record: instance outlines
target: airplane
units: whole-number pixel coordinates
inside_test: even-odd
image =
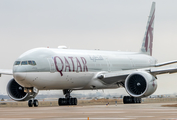
[[[165,68],[160,66],[164,66],[172,64],[177,63],[177,60],[163,63],[157,63],[156,59],[152,57],[153,41],[154,24],[155,12],[155,2],[153,2],[151,7],[150,14],[148,20],[144,37],[141,48],[139,52],[128,52],[112,51],[90,50],[85,50],[69,49],[65,46],[60,46],[57,48],[38,48],[32,49],[24,53],[15,61],[13,66],[13,70],[5,69],[0,69],[0,74],[13,75],[13,78],[8,82],[7,87],[7,93],[12,100],[19,101],[28,101],[28,107],[38,107],[38,100],[35,98],[39,91],[40,90],[63,90],[63,94],[65,95],[65,98],[58,98],[58,106],[65,105],[77,105],[77,98],[70,97],[71,92],[75,90],[86,90],[109,89],[116,89],[122,87],[124,87],[127,92],[130,96],[123,96],[123,104],[132,103],[141,103],[141,98],[149,96],[155,92],[157,88],[157,75],[169,73],[177,73],[177,68],[173,67]]]

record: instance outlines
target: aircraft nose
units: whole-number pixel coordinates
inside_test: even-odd
[[[17,72],[13,74],[13,75],[15,79],[15,80],[20,81],[24,81],[26,77],[26,72]]]
[[[20,81],[24,81],[26,77],[26,69],[23,67],[17,67],[13,69],[13,75],[15,79],[15,80]]]

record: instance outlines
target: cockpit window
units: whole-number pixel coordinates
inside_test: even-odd
[[[32,61],[33,65],[36,65],[36,62],[34,61]]]
[[[28,61],[28,64],[31,65],[32,65],[32,61]]]
[[[15,61],[14,65],[20,65],[21,62],[19,61]]]
[[[28,64],[27,61],[23,61],[22,60],[21,65],[27,65]]]
[[[36,65],[36,62],[34,61],[28,61],[28,64],[31,65]]]
[[[30,61],[15,61],[14,65],[34,65],[32,66],[36,65],[36,62],[32,60],[28,60]]]

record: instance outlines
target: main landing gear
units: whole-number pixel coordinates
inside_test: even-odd
[[[63,91],[64,96],[65,94],[65,98],[59,98],[58,100],[58,104],[59,106],[66,105],[77,105],[77,98],[71,98],[70,93],[73,91],[71,90],[66,89],[64,90]]]
[[[37,99],[30,99],[28,102],[28,106],[31,107],[33,107],[34,104],[34,107],[38,107],[39,104]]]
[[[135,103],[136,104],[137,103],[141,103],[141,98],[138,98],[130,96],[124,96],[123,98],[123,102],[124,104],[128,104]]]

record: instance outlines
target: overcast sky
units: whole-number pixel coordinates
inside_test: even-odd
[[[22,53],[30,49],[38,47],[57,47],[61,45],[64,45],[70,48],[79,49],[92,49],[111,50],[134,51],[139,51],[144,34],[148,16],[150,11],[152,0],[0,0],[0,53],[1,57],[0,62],[0,69],[11,69],[14,62]],[[160,62],[175,60],[177,60],[177,0],[154,0],[156,3],[155,24],[154,35],[153,56]],[[155,94],[160,94],[177,93],[177,73],[172,75],[162,75],[158,77],[158,87]],[[0,79],[0,93],[6,94],[6,85],[12,76],[2,76]],[[125,93],[126,91],[117,89],[115,90],[109,90],[106,92],[116,92],[120,94],[121,92]]]

